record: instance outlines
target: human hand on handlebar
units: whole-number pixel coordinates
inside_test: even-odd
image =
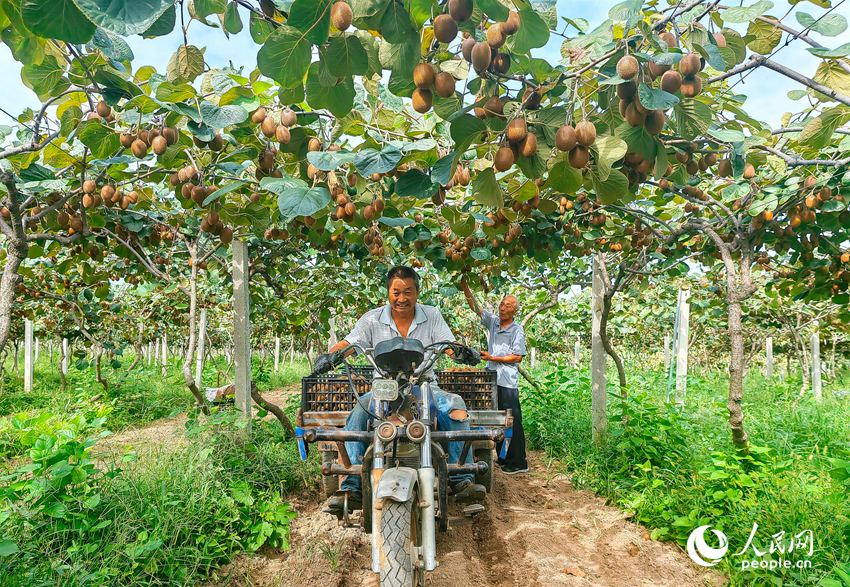
[[[459,345],[454,350],[454,357],[455,362],[472,366],[477,365],[481,360],[481,356],[479,352],[472,348]]]
[[[343,353],[339,351],[322,354],[317,357],[314,366],[313,374],[322,374],[331,371],[340,362]]]

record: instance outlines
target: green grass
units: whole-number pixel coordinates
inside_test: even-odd
[[[787,536],[811,529],[816,543],[810,570],[741,571],[740,558],[727,555],[717,568],[729,574],[731,584],[825,585],[841,587],[839,566],[850,563],[850,484],[837,473],[836,462],[850,460],[850,398],[832,397],[828,389],[820,405],[809,396],[798,402],[799,380],[782,384],[753,373],[747,378],[744,396],[745,423],[753,449],[745,458],[732,448],[726,409],[726,379],[722,374],[689,377],[687,400],[683,409],[665,405],[666,378],[662,372],[636,369],[629,371],[630,399],[624,403],[617,398],[616,377],[609,377],[609,438],[606,446],[598,451],[591,446],[590,383],[585,372],[563,367],[543,367],[536,375],[545,382],[544,391],[523,388],[524,417],[531,446],[545,449],[569,471],[575,484],[598,492],[635,514],[636,519],[651,528],[654,537],[684,544],[692,529],[708,523],[729,537],[730,554],[744,547],[754,522],[759,524],[757,539],[762,551],[773,533],[785,531]],[[833,387],[844,387],[840,380]]]

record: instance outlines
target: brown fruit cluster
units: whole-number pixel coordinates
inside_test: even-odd
[[[115,117],[110,106],[106,102],[101,100],[97,104],[94,110],[87,113],[86,118],[88,120],[102,120],[108,123],[115,121]]]
[[[369,251],[373,256],[378,257],[382,256],[386,254],[386,250],[384,246],[383,240],[376,225],[371,225],[364,235],[364,243],[369,250]]]
[[[507,73],[510,67],[510,55],[498,51],[506,41],[507,37],[517,32],[520,26],[520,19],[517,12],[511,11],[506,21],[493,23],[486,29],[486,41],[476,41],[474,37],[466,33],[461,48],[463,56],[473,67],[477,74],[481,75],[488,70],[494,73],[503,75]],[[437,31],[437,20],[444,16],[451,20],[451,15],[442,15],[435,20],[435,35]],[[457,33],[456,24],[451,40],[453,40]]]
[[[564,124],[556,131],[555,142],[558,150],[569,153],[568,160],[570,165],[577,169],[582,169],[586,167],[590,160],[590,154],[589,147],[595,143],[596,137],[596,127],[589,121],[585,120],[580,122],[574,127],[568,124]]]
[[[205,232],[218,236],[221,244],[226,245],[232,242],[234,233],[232,228],[223,223],[218,212],[214,210],[210,210],[206,216],[201,221],[200,229]]]
[[[619,109],[620,113],[630,125],[634,127],[643,126],[649,134],[657,136],[662,130],[666,121],[666,116],[663,110],[652,110],[648,109],[641,104],[638,94],[638,87],[636,83],[632,81],[628,81],[618,85],[616,90],[619,98]]]
[[[470,171],[468,167],[464,165],[458,165],[455,170],[454,174],[445,187],[446,189],[450,189],[457,185],[465,187],[469,185],[471,178]]]
[[[276,148],[269,146],[262,152],[258,158],[255,172],[255,176],[258,180],[267,177],[272,177],[279,178],[283,176],[281,171],[276,165],[276,156],[278,152]]]
[[[130,149],[135,157],[143,159],[151,149],[156,155],[161,155],[165,153],[168,147],[176,143],[179,139],[179,132],[175,127],[162,126],[145,129],[140,129],[137,133],[127,132],[122,132],[119,137],[122,147]],[[221,140],[220,135],[217,139]]]
[[[702,79],[698,74],[703,68],[703,60],[699,54],[695,53],[688,53],[683,56],[678,65],[678,70],[682,77],[680,90],[683,96],[693,98],[702,92]]]
[[[259,125],[261,132],[265,138],[275,141],[280,144],[286,144],[290,142],[291,138],[291,128],[297,124],[297,114],[291,109],[287,107],[282,110],[276,116],[269,112],[266,108],[261,106],[254,111],[251,115],[252,122]],[[344,2],[338,2],[338,4],[344,4]]]

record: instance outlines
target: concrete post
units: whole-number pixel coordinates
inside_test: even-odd
[[[63,356],[62,367],[62,371],[63,375],[67,375],[68,371],[69,363],[69,344],[67,338],[62,338],[62,348]]]
[[[573,367],[577,369],[579,365],[580,361],[581,349],[580,339],[578,336],[574,344]]]
[[[592,303],[591,307],[592,317],[591,343],[592,425],[592,441],[597,445],[605,444],[607,433],[607,407],[606,384],[606,355],[601,337],[601,323],[603,308],[603,283],[599,265],[601,253],[597,253],[593,259],[592,290]]]
[[[537,359],[536,352],[536,348],[532,346],[530,355],[531,367],[534,368],[536,367]]]
[[[688,356],[689,326],[689,301],[690,292],[688,288],[684,288],[679,290],[679,320],[677,337],[676,360],[676,401],[680,404],[684,403],[687,390]]]
[[[24,392],[31,392],[33,385],[33,369],[34,365],[33,358],[33,324],[31,320],[25,319],[24,361]]]
[[[279,372],[280,356],[280,337],[276,335],[275,339],[274,356],[274,372],[277,373]]]
[[[821,363],[820,352],[819,323],[815,320],[815,328],[811,336],[811,362],[812,388],[816,401],[822,401],[822,395]]]
[[[664,343],[664,365],[665,373],[669,373],[671,354],[671,344],[670,335],[665,335],[663,345]]]
[[[232,245],[233,257],[233,267],[232,274],[234,305],[233,333],[235,366],[235,381],[236,407],[242,411],[247,422],[246,433],[250,433],[251,412],[252,408],[251,399],[251,353],[250,342],[251,338],[249,286],[249,259],[247,242],[239,240],[234,240]]]
[[[772,337],[767,337],[765,343],[766,354],[765,375],[768,378],[772,378],[774,371],[773,343]]]
[[[196,365],[195,382],[197,388],[202,390],[202,378],[205,355],[206,329],[207,327],[207,309],[201,309],[199,326],[198,331],[198,339]]]

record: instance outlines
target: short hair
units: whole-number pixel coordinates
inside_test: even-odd
[[[415,270],[408,266],[403,266],[401,265],[391,268],[387,274],[386,281],[386,286],[389,291],[391,282],[396,278],[404,280],[412,279],[414,282],[417,293],[419,290],[419,277]]]

